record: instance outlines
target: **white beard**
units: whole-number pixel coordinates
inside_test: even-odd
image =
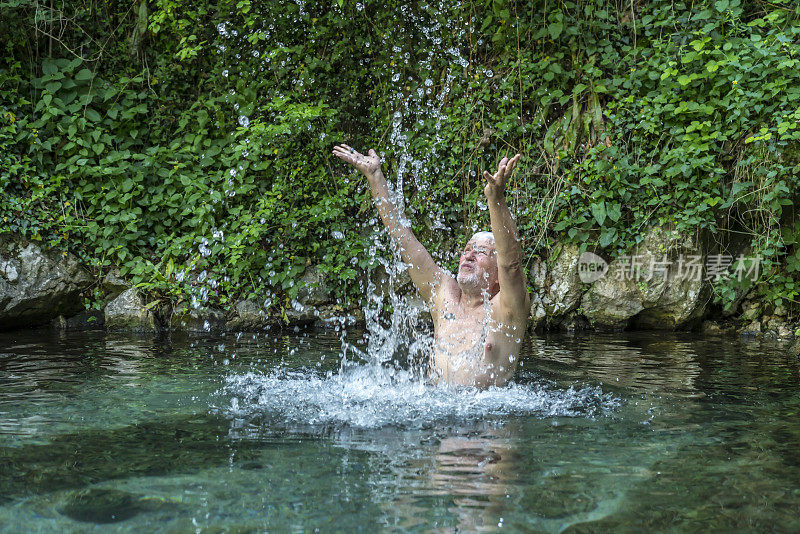
[[[467,273],[459,272],[456,280],[459,285],[473,288],[478,289],[481,287],[480,281],[477,273],[473,272]]]

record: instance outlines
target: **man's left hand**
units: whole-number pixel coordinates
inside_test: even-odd
[[[521,156],[520,154],[516,154],[512,159],[505,157],[500,161],[497,172],[493,175],[486,171],[484,173],[487,183],[484,189],[484,193],[489,199],[502,197],[505,193],[505,186],[507,179],[511,174]]]

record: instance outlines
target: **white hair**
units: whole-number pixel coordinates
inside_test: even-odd
[[[479,231],[481,232],[476,232],[471,238],[470,240],[475,239],[488,239],[494,242],[495,240],[493,233],[488,231]]]

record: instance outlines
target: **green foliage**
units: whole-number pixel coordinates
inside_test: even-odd
[[[317,265],[330,276],[342,300],[362,298],[357,281],[369,267],[373,212],[365,182],[330,156],[331,145],[340,141],[381,151],[387,176],[404,186],[408,213],[420,234],[439,243],[462,237],[489,220],[481,206],[482,174],[501,156],[519,151],[526,157],[508,191],[529,256],[561,239],[619,254],[641,239],[648,225],[661,224],[726,242],[746,234],[751,254],[765,257],[759,292],[776,304],[797,301],[800,265],[794,209],[798,156],[799,9],[789,0],[622,1],[598,0],[455,3],[443,7],[419,2],[306,2],[294,3],[141,1],[137,3],[57,2],[47,9],[32,0],[0,1],[0,28],[6,37],[0,67],[0,176],[2,229],[75,252],[101,275],[114,266],[158,298],[221,304],[246,296],[282,306],[297,296],[299,278],[308,265]],[[730,280],[716,283],[720,300],[729,303],[742,288]],[[453,262],[446,250],[439,260]]]

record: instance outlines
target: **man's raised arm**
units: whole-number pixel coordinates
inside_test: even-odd
[[[412,280],[423,298],[427,301],[432,301],[436,285],[441,283],[446,275],[435,263],[431,256],[409,228],[402,223],[402,214],[390,200],[388,187],[380,166],[380,159],[374,150],[370,149],[367,155],[362,155],[347,145],[342,144],[334,147],[333,154],[352,165],[367,178],[382,221],[389,232],[399,242],[401,258],[410,266],[409,270]]]
[[[529,306],[529,297],[522,262],[522,251],[516,224],[512,217],[505,198],[505,185],[520,157],[520,153],[510,159],[505,157],[500,161],[497,172],[493,175],[485,170],[484,175],[487,181],[484,191],[488,204],[492,231],[495,241],[495,247],[497,252],[498,272],[498,279],[500,286],[500,302],[511,310],[526,313]]]

